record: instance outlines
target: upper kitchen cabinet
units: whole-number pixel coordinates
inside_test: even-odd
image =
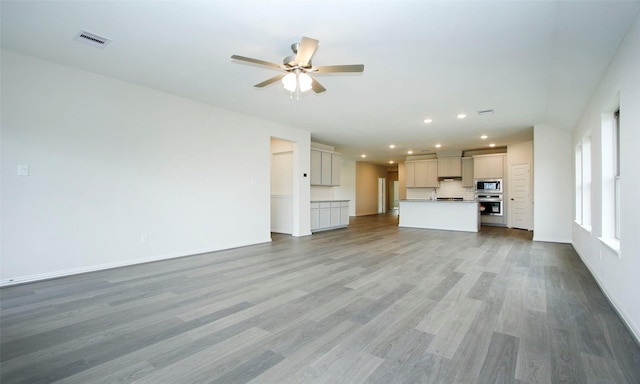
[[[437,161],[438,167],[438,177],[442,178],[449,177],[462,177],[461,164],[461,159],[458,155],[453,157],[439,157]]]
[[[431,160],[409,161],[405,162],[405,186],[408,188],[435,188],[439,186],[438,181],[438,160]]]
[[[486,179],[503,178],[504,174],[504,162],[505,154],[497,154],[495,155],[479,155],[473,157],[473,171],[475,179]]]
[[[340,185],[340,173],[342,160],[341,159],[341,155],[336,153],[332,153],[331,156],[332,167],[331,178],[331,185],[338,186]]]
[[[322,179],[322,153],[323,152],[311,149],[310,174],[310,179],[311,185],[321,185]]]
[[[474,176],[474,159],[471,157],[461,158],[462,168],[462,187],[475,187]]]
[[[415,162],[407,162],[409,161],[405,162],[405,187],[414,187],[415,185]]]
[[[311,149],[311,166],[310,173],[311,185],[318,186],[339,186],[340,180],[341,154],[336,153]]]

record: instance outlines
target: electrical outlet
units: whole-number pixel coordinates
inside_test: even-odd
[[[18,169],[17,172],[18,176],[28,176],[29,174],[29,166],[27,165],[18,165]]]
[[[148,244],[149,242],[149,236],[144,234],[140,236],[140,240],[141,244]]]

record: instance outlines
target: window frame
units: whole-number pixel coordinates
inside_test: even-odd
[[[613,159],[614,163],[614,226],[614,235],[616,239],[620,240],[620,231],[621,227],[620,222],[621,217],[620,196],[620,179],[621,181],[620,172],[620,110],[619,108],[613,113],[614,121],[613,134],[614,143],[613,147],[614,153]]]

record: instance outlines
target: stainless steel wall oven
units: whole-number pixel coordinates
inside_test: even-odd
[[[477,194],[477,202],[479,203],[480,215],[499,216],[503,216],[503,202],[502,195],[495,194],[491,195],[485,194]]]

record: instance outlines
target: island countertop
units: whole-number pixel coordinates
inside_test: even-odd
[[[400,201],[399,214],[399,227],[404,227],[445,230],[475,232],[479,232],[480,224],[479,206],[476,201],[472,200],[453,201],[449,200],[416,200],[409,199]]]

